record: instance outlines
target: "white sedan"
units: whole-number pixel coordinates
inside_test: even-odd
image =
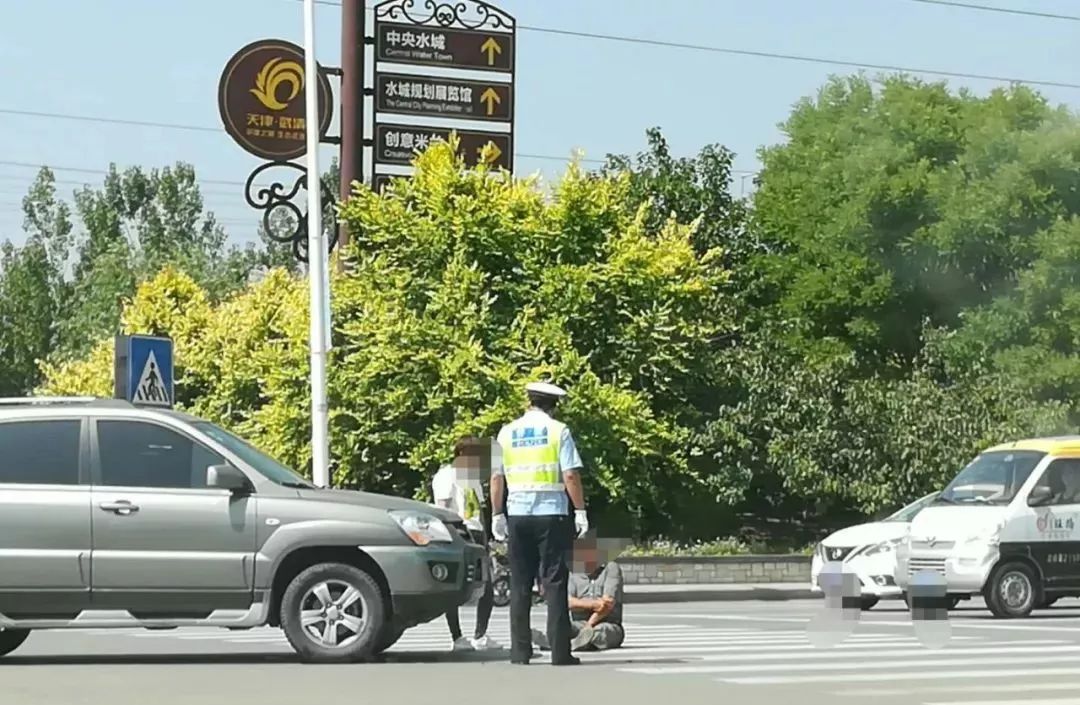
[[[811,589],[818,594],[824,592],[819,584],[819,576],[827,563],[843,563],[845,573],[855,574],[861,585],[861,609],[871,609],[881,598],[904,597],[895,580],[896,557],[895,550],[906,538],[912,519],[940,493],[934,492],[919,499],[882,520],[853,526],[835,532],[819,543],[813,555],[811,571]]]

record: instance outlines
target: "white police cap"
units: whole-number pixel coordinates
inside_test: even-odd
[[[526,391],[532,393],[558,398],[567,396],[567,392],[563,389],[553,384],[541,382],[534,382],[526,385]]]

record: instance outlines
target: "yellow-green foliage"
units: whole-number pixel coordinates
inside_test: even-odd
[[[542,374],[568,387],[572,395],[564,416],[574,430],[588,467],[588,484],[595,498],[658,521],[685,492],[701,489],[687,467],[688,433],[680,419],[687,392],[704,376],[709,339],[722,329],[718,292],[725,279],[712,252],[700,258],[690,245],[691,228],[669,223],[659,232],[646,232],[644,214],[628,207],[626,178],[588,176],[572,166],[550,200],[533,182],[477,170],[465,172],[449,146],[438,142],[418,159],[416,177],[380,195],[360,189],[340,213],[353,236],[347,275],[335,274],[332,284],[334,339],[329,364],[332,457],[336,482],[371,490],[424,495],[432,471],[447,458],[455,438],[468,433],[492,433],[523,410],[523,383]],[[307,282],[279,270],[214,309],[190,278],[168,270],[141,286],[122,318],[126,332],[166,334],[177,340],[177,400],[186,409],[234,429],[286,463],[303,470],[309,466],[308,295]],[[86,359],[46,369],[46,393],[109,393],[111,389],[111,339]],[[661,496],[654,484],[674,478],[678,488]]]

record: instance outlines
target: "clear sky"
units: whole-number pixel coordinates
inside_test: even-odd
[[[796,101],[815,92],[831,73],[853,73],[853,68],[553,35],[522,29],[518,38],[516,152],[557,158],[517,158],[517,173],[542,172],[547,180],[557,178],[572,150],[583,149],[586,159],[641,150],[646,128],[660,126],[678,155],[690,155],[708,143],[723,143],[737,153],[736,168],[750,172],[757,168],[756,149],[783,139],[778,127]],[[1,109],[73,114],[220,128],[215,91],[223,64],[245,43],[268,37],[302,42],[302,4],[296,0],[0,0],[0,66],[4,66]],[[1080,84],[1080,22],[999,14],[896,0],[502,0],[496,3],[526,25],[860,62]],[[242,182],[257,163],[221,132],[175,130],[0,114],[0,160],[102,171],[111,163],[160,167],[179,161],[192,162],[201,178]],[[243,201],[242,186],[207,185],[206,200],[238,242],[254,237],[256,217]],[[0,164],[0,239],[22,240],[20,199],[35,170]],[[323,66],[338,66],[340,51],[340,7],[317,5],[316,54]],[[983,5],[1080,16],[1080,0],[980,0]],[[1080,89],[1040,87],[1053,104],[1080,104]],[[983,93],[1001,83],[950,78],[951,83]],[[101,181],[95,174],[57,169],[60,181]],[[329,145],[320,153],[325,166],[334,150]],[[78,186],[63,182],[66,197]]]

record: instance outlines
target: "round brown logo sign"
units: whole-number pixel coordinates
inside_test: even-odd
[[[261,40],[248,45],[235,54],[226,65],[219,82],[218,97],[220,114],[227,132],[243,149],[260,158],[277,161],[288,161],[306,154],[306,134],[304,50],[299,46],[283,40]],[[320,137],[326,133],[332,119],[331,86],[323,72],[319,71],[317,77]]]

